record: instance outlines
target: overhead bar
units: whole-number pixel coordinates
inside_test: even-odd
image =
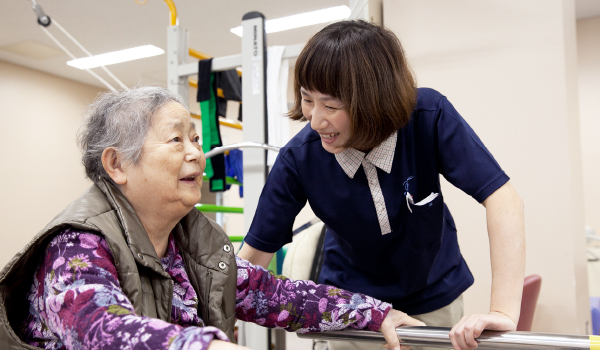
[[[587,336],[543,333],[525,332],[511,332],[483,331],[482,335],[476,339],[478,343],[478,350],[499,349],[551,350],[565,350],[584,349],[589,350],[592,345],[595,350],[600,344],[600,336]],[[402,345],[435,347],[452,349],[449,334],[451,328],[433,327],[399,327],[396,331]],[[376,332],[348,329],[344,330],[318,333],[297,334],[301,338],[343,341],[359,341],[385,343],[383,334]]]
[[[189,55],[196,58],[201,60],[210,58],[213,56],[210,56],[204,53],[199,51],[192,48],[189,48]]]
[[[242,55],[240,54],[213,58],[212,63],[212,71],[223,71],[233,69],[242,66]],[[198,73],[198,63],[179,64],[177,71],[179,76],[187,76]],[[298,56],[306,44],[300,44],[290,45],[285,47],[283,55],[283,59],[299,57]]]
[[[223,71],[236,68],[242,65],[242,57],[240,54],[225,56],[212,59],[212,71]],[[178,66],[178,72],[179,76],[187,76],[198,73],[198,62],[183,64]]]
[[[233,128],[241,130],[243,130],[243,126],[240,122],[233,120],[221,117],[219,117],[219,124],[222,125]],[[201,120],[201,115],[194,112],[190,112],[190,115],[194,118]]]

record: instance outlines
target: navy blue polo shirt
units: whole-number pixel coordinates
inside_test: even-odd
[[[407,125],[399,130],[392,167],[389,175],[377,167],[377,174],[385,201],[392,232],[382,235],[365,172],[361,166],[352,180],[346,175],[334,156],[322,147],[319,135],[308,125],[281,150],[263,189],[255,216],[245,241],[253,247],[266,252],[274,252],[292,240],[292,227],[296,216],[308,200],[313,211],[328,226],[324,246],[324,264],[318,282],[366,294],[393,304],[394,308],[410,314],[419,314],[434,311],[449,304],[469,287],[474,280],[459,250],[455,224],[441,192],[439,174],[443,175],[448,181],[481,203],[509,179],[476,134],[445,97],[435,90],[420,87],[416,106]],[[440,193],[429,205],[407,207],[406,191],[412,194],[415,204],[433,193]]]

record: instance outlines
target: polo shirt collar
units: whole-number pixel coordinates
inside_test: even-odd
[[[395,152],[397,139],[397,132],[394,132],[393,134],[367,154],[358,150],[352,148],[348,148],[341,152],[336,154],[335,155],[337,161],[347,175],[351,178],[353,178],[365,158],[374,165],[389,174],[390,173]]]

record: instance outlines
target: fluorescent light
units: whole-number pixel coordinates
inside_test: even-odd
[[[266,21],[265,25],[266,33],[271,33],[307,26],[339,20],[349,18],[351,13],[350,7],[343,5],[324,9],[303,13]],[[232,33],[242,37],[243,33],[243,28],[241,26],[229,29]]]
[[[81,58],[69,61],[66,63],[70,66],[81,69],[87,69],[119,63],[144,58],[163,54],[165,51],[152,45],[145,45],[128,49],[106,53],[89,57]]]

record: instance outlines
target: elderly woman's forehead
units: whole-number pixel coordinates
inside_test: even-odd
[[[196,125],[193,121],[189,113],[185,114],[187,115],[176,113],[164,113],[156,117],[153,128],[157,128],[164,131],[173,130],[173,129],[195,131],[196,129]]]
[[[196,125],[192,120],[191,122],[191,117],[185,117],[181,118],[177,116],[163,116],[161,125],[162,124],[166,126],[178,128],[183,128],[187,126],[191,126],[190,127],[195,129]]]
[[[165,117],[170,118],[177,118],[177,119],[181,118],[185,119],[192,118],[187,108],[175,101],[171,101],[159,107],[155,112],[153,116],[164,119]]]

